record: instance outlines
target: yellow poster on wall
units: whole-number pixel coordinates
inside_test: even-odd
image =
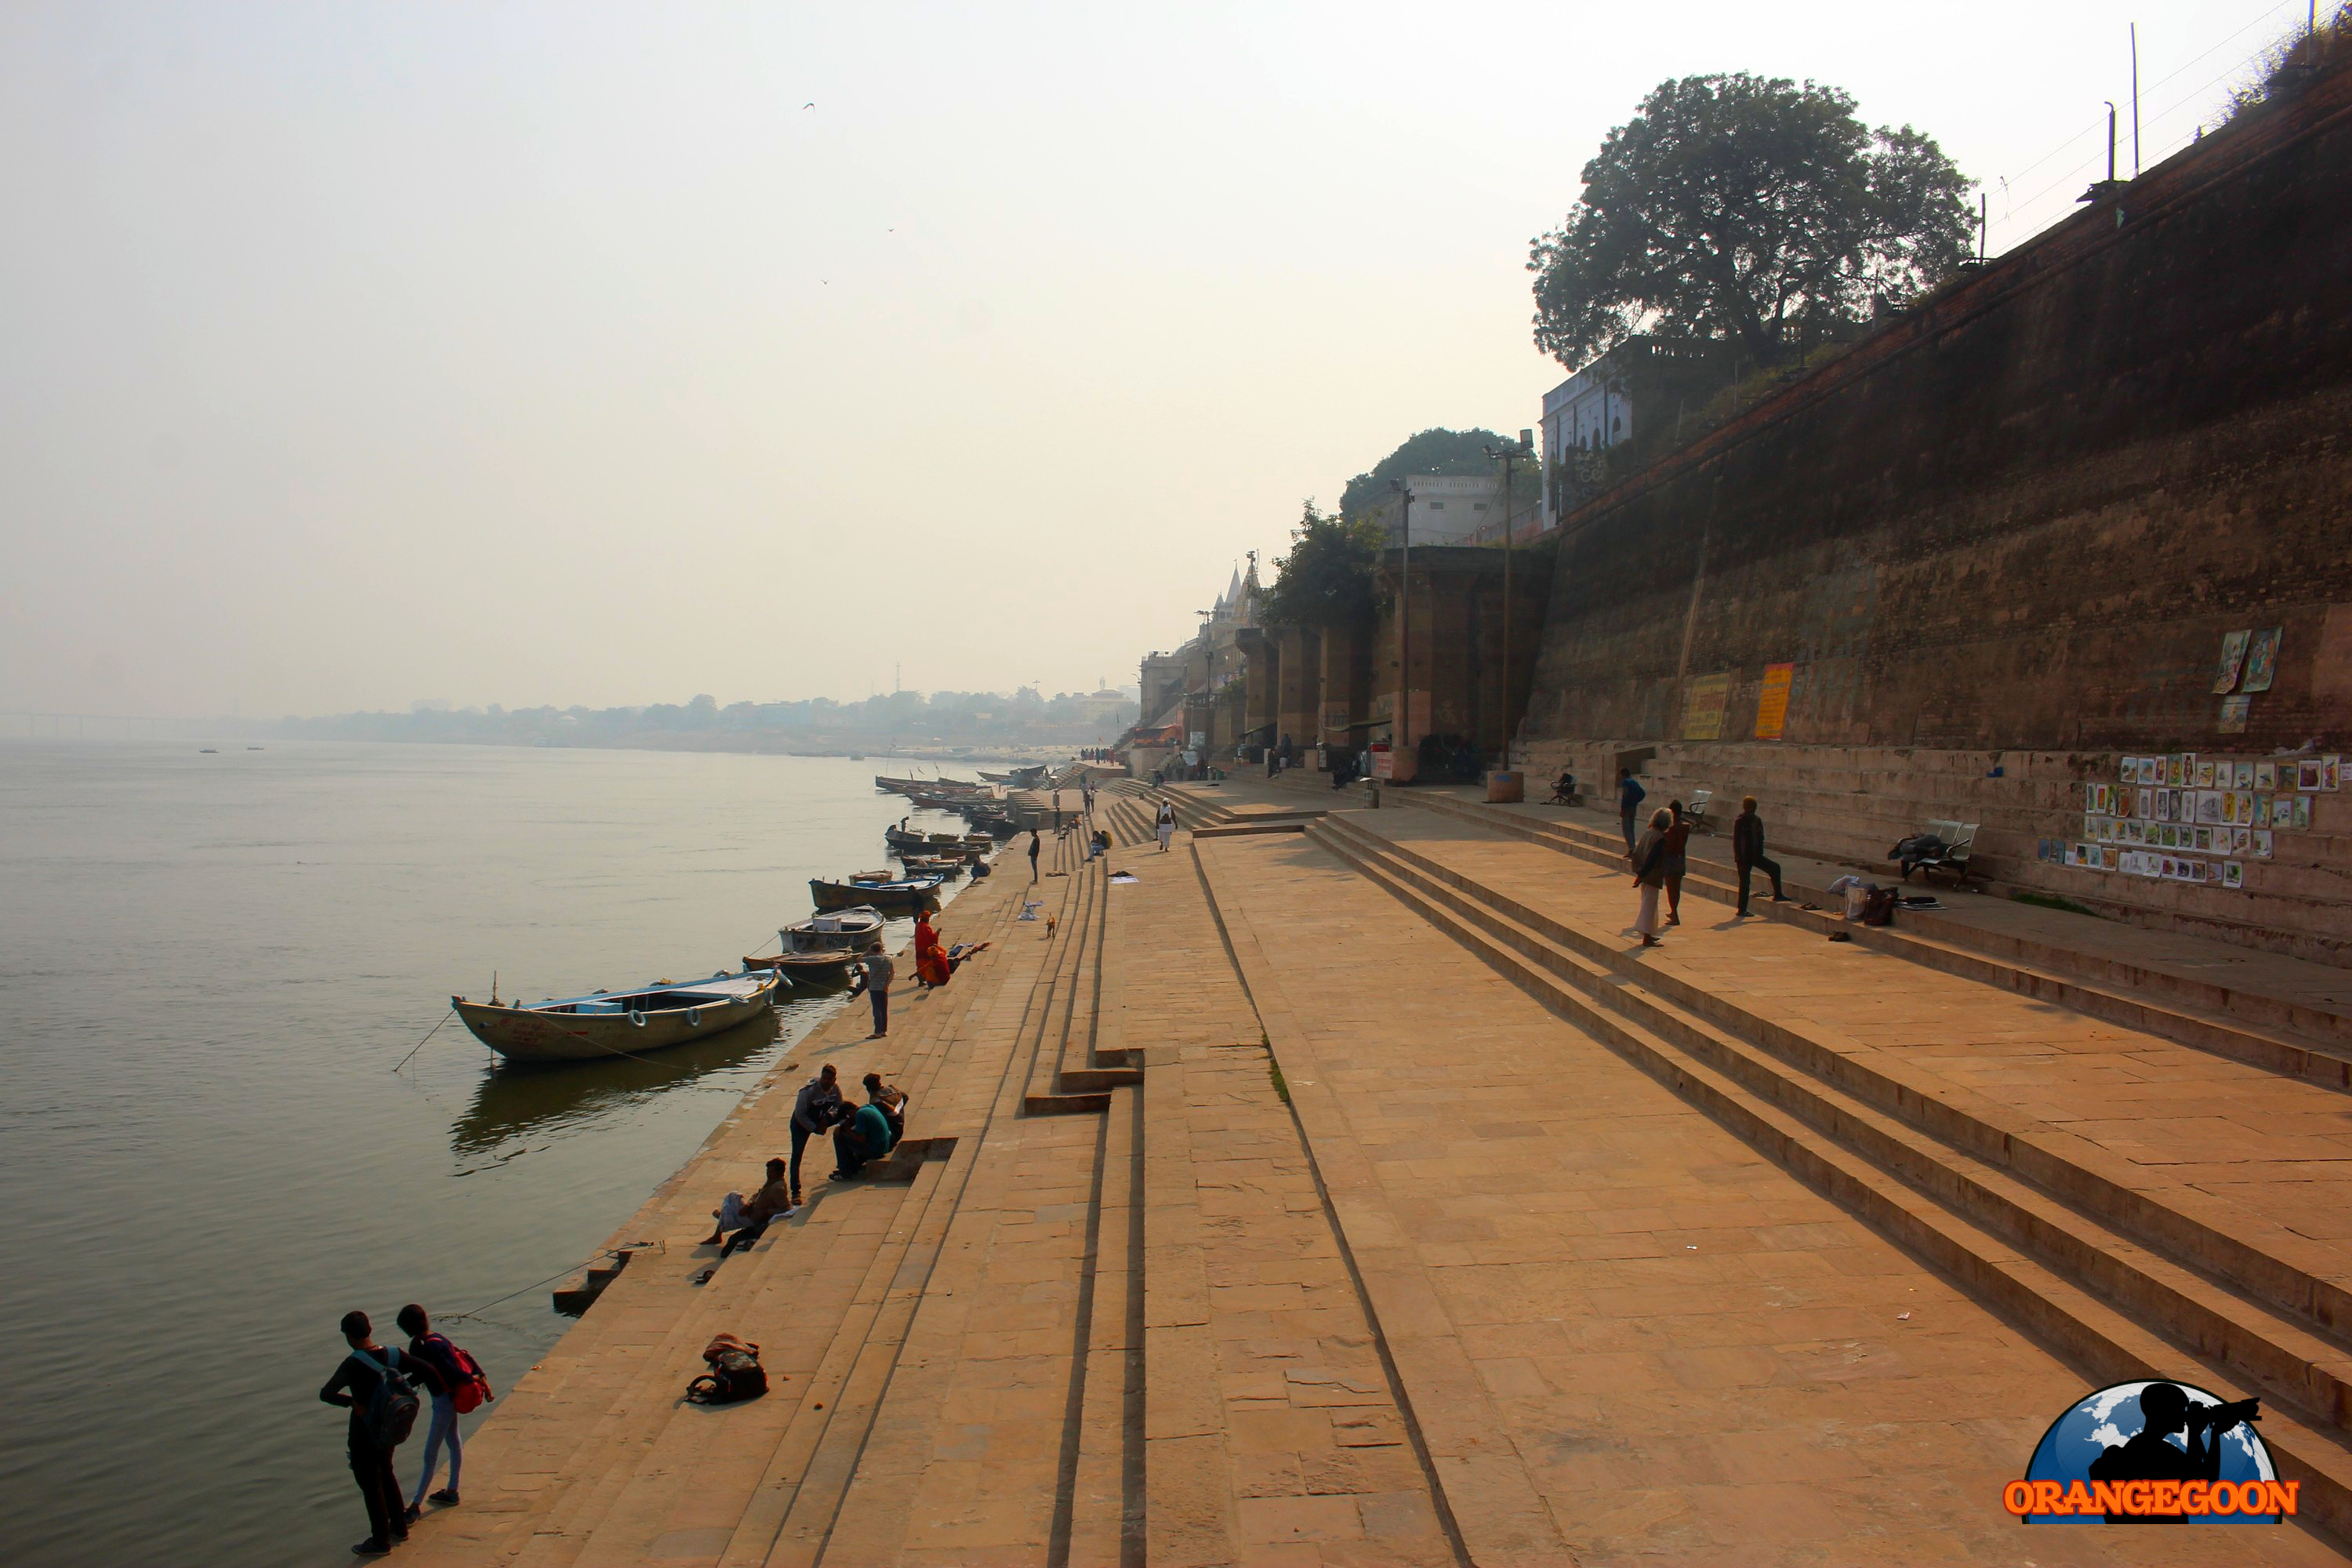
[[[1762,683],[1754,733],[1755,739],[1782,739],[1795,668],[1794,662],[1768,664]]]
[[[1688,682],[1685,689],[1683,738],[1686,741],[1711,741],[1720,739],[1731,676],[1727,672],[1695,678]]]

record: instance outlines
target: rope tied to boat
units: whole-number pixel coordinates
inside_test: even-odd
[[[639,1242],[603,1249],[555,1273],[464,1311],[448,1314],[436,1314],[436,1321],[443,1323],[472,1320],[480,1321],[478,1315],[499,1305],[584,1269],[607,1258],[617,1258],[626,1254],[642,1250],[667,1250],[666,1243]]]
[[[423,1047],[456,1013],[454,1007],[446,1010],[441,1017],[392,1070],[396,1073],[404,1069],[414,1058]]]

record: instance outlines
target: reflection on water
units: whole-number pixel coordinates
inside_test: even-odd
[[[782,1028],[776,1008],[735,1026],[651,1055],[583,1061],[532,1064],[499,1061],[484,1074],[466,1113],[451,1126],[451,1150],[463,1158],[496,1152],[509,1142],[571,1125],[692,1082],[716,1070],[740,1066],[782,1037]]]
[[[768,1020],[652,1056],[515,1070],[444,1015],[451,990],[561,997],[653,974],[697,975],[773,947],[776,929],[809,914],[808,880],[881,863],[883,831],[907,803],[874,792],[872,766],[836,759],[461,747],[310,744],[204,755],[173,744],[0,744],[0,975],[7,1090],[0,1106],[0,1559],[12,1568],[139,1563],[267,1568],[337,1559],[363,1526],[343,1454],[342,1420],[315,1392],[342,1353],[335,1322],[356,1307],[384,1321],[406,1300],[467,1319],[463,1341],[502,1389],[537,1363],[565,1324],[535,1285],[592,1255],[841,996],[798,992]],[[58,1375],[89,1363],[91,1346],[230,1346],[196,1377]],[[91,984],[91,953],[115,951],[134,931],[137,958]]]

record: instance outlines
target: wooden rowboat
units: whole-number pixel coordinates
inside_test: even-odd
[[[790,981],[778,973],[730,974],[723,971],[706,981],[682,983],[655,982],[635,991],[593,994],[531,1005],[451,997],[451,1006],[479,1040],[511,1061],[536,1062],[635,1057],[710,1035],[753,1019]]]
[[[793,978],[794,984],[818,984],[846,980],[849,966],[863,953],[882,946],[885,919],[879,910],[868,905],[847,908],[819,915],[780,931],[781,953],[766,958],[745,958],[745,967],[779,970]]]
[[[840,880],[812,879],[809,883],[813,901],[819,911],[866,906],[884,911],[910,912],[934,905],[943,879],[936,875],[899,878],[868,873]]]

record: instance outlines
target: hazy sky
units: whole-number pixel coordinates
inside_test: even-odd
[[[2128,100],[2127,20],[2139,22],[2147,160],[2178,144],[2304,3],[2070,0],[1930,7],[1853,4],[1049,5],[7,3],[0,24],[0,709],[247,716],[454,701],[560,704],[862,696],[891,687],[1077,689],[1133,679],[1137,656],[1183,638],[1246,549],[1279,553],[1303,496],[1326,501],[1407,434],[1432,425],[1528,427],[1559,371],[1529,345],[1527,240],[1564,216],[1599,138],[1662,78],[1738,68],[1839,84],[1872,123],[1913,121],[1993,188],[1995,251],[2064,213],[2104,149],[2102,99]]]

